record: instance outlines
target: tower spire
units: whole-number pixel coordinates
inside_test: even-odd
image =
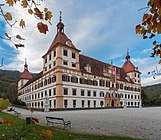
[[[127,50],[127,54],[125,58],[126,58],[126,61],[130,61],[129,48]]]
[[[62,13],[63,12],[59,11],[60,12],[59,23],[57,25],[57,32],[63,32],[64,34],[64,24],[62,22]]]
[[[24,69],[28,69],[27,60],[25,57],[25,62]]]
[[[59,11],[60,13],[60,18],[59,20],[61,23],[62,19],[62,13],[63,12]]]

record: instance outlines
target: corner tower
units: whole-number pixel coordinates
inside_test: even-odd
[[[22,88],[31,78],[32,80],[32,75],[31,74],[28,70],[28,67],[26,58],[25,57],[25,62],[24,69],[23,73],[22,73],[18,82],[18,90]]]
[[[56,25],[57,29],[57,33],[54,39],[46,53],[42,58],[43,58],[43,75],[48,76],[46,75],[51,75],[54,73],[56,81],[56,108],[63,108],[63,84],[62,79],[63,71],[65,70],[80,71],[79,56],[79,54],[80,50],[78,50],[69,38],[65,35],[64,30],[64,25],[62,21],[62,12],[60,12],[60,18],[58,24]]]
[[[140,75],[141,74],[138,69],[138,67],[136,67],[131,63],[130,58],[129,52],[127,49],[127,54],[125,58],[126,59],[125,62],[122,67],[124,71],[132,80],[135,84],[141,84]]]

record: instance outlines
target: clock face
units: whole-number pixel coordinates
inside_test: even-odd
[[[72,42],[69,40],[67,40],[66,43],[66,45],[71,47],[72,46]]]

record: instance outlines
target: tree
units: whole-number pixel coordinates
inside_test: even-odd
[[[136,26],[136,34],[138,34],[142,35],[143,39],[147,39],[148,38],[150,39],[159,35],[160,33],[161,35],[161,0],[148,0],[147,7],[139,9],[140,10],[147,9],[145,10],[149,12],[147,12],[143,15],[142,19],[142,23]],[[159,42],[155,40],[153,43],[153,45],[154,45],[152,49],[154,51],[151,53],[151,57],[159,56],[161,59],[161,42]],[[161,60],[160,58],[159,64],[161,64]]]
[[[19,4],[22,7],[20,8],[25,8],[28,14],[35,17],[38,20],[37,27],[40,33],[42,33],[46,34],[48,30],[48,25],[49,24],[51,24],[51,20],[53,16],[52,17],[52,12],[46,8],[45,8],[42,10],[41,10],[37,7],[44,1],[42,0],[5,0],[5,4],[4,4],[0,2],[0,16],[2,16],[4,20],[11,28],[17,23],[19,23],[20,28],[25,28],[26,24],[26,20],[25,22],[22,16],[22,19],[19,21],[15,20],[15,21],[13,20],[12,13],[4,10],[4,6],[9,6],[11,9],[14,6]],[[16,35],[13,37],[12,37],[6,33],[4,35],[0,35],[0,38],[7,40],[13,43],[16,48],[18,49],[20,47],[24,47],[24,44],[16,43],[15,43],[12,41],[14,37],[19,40],[25,40],[20,35]],[[46,24],[45,22],[49,23],[48,24]]]

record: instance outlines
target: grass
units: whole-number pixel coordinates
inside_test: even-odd
[[[79,133],[69,132],[66,130],[61,130],[55,129],[52,127],[43,126],[36,124],[29,124],[25,129],[25,120],[19,118],[12,115],[6,113],[0,112],[0,118],[5,119],[9,119],[14,121],[14,123],[8,123],[0,124],[0,140],[3,139],[11,140],[7,137],[10,137],[14,135],[15,135],[15,137],[11,139],[14,140],[42,140],[46,139],[53,140],[135,140],[132,138],[116,136],[106,136],[87,134],[83,134]],[[53,135],[52,138],[50,137],[44,133],[43,134],[43,130],[49,130],[49,135],[50,134],[51,130]],[[21,136],[20,134],[21,131]]]

